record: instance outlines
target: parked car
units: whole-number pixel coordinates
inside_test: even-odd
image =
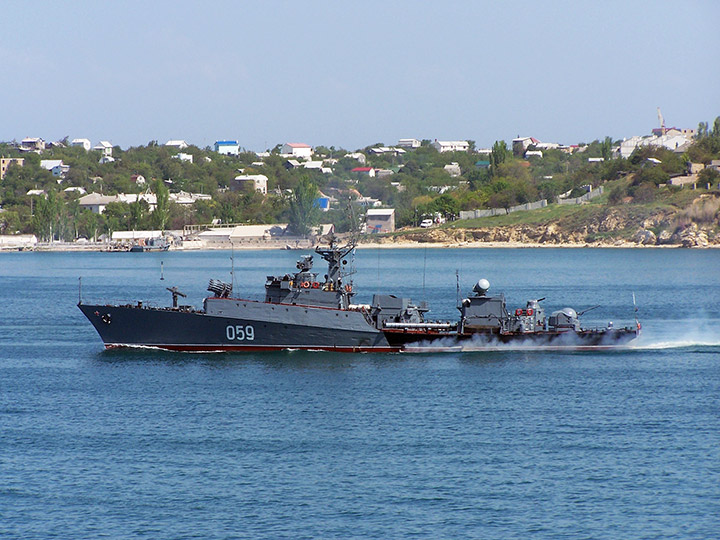
[[[433,220],[428,218],[429,219],[425,219],[420,223],[420,227],[424,228],[428,228],[432,226],[433,224]]]

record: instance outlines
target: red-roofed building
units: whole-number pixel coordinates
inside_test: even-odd
[[[375,169],[371,167],[356,167],[351,170],[351,172],[355,173],[366,174],[370,177],[375,177],[376,175]]]

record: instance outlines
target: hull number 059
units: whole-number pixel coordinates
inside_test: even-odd
[[[238,340],[240,341],[245,340],[251,341],[254,340],[254,330],[253,326],[247,325],[248,326],[236,325],[228,325],[226,328],[226,336],[229,341]]]

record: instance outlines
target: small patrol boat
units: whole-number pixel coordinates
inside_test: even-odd
[[[328,264],[327,273],[322,277],[313,271],[314,255],[303,255],[297,263],[295,272],[266,277],[264,301],[243,299],[234,296],[231,283],[211,279],[207,290],[213,294],[205,299],[201,308],[178,304],[185,295],[174,287],[168,288],[172,296],[172,306],[154,307],[139,302],[120,305],[90,304],[79,300],[78,307],[97,330],[106,348],[133,347],[149,347],[175,351],[210,352],[231,351],[317,350],[347,352],[412,352],[430,350],[454,350],[469,345],[475,350],[507,344],[520,347],[565,348],[574,349],[619,347],[625,345],[640,334],[640,323],[627,327],[584,328],[580,322],[581,313],[569,307],[547,314],[541,304],[544,298],[529,300],[525,306],[509,311],[503,295],[488,295],[490,285],[484,278],[478,281],[471,292],[459,305],[460,318],[453,322],[428,320],[425,316],[429,309],[424,302],[415,303],[409,298],[385,294],[374,294],[371,304],[353,304],[352,299],[356,292],[346,265],[355,248],[354,239],[341,246],[332,235],[328,246],[317,246],[314,252]]]

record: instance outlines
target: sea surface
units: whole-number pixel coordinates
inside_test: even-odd
[[[429,302],[434,319],[456,319],[457,286],[464,297],[480,277],[490,280],[492,292],[504,291],[510,308],[521,307],[527,299],[541,297],[548,312],[568,306],[581,310],[600,305],[585,315],[586,324],[634,325],[633,292],[644,332],[637,345],[620,351],[568,352],[508,349],[411,354],[344,354],[313,352],[187,354],[143,350],[105,351],[97,334],[76,307],[80,292],[86,301],[170,303],[167,287],[176,286],[189,296],[182,302],[200,306],[209,278],[229,280],[232,267],[237,295],[260,300],[266,275],[291,272],[301,251],[171,252],[156,254],[98,253],[0,253],[0,539],[386,538],[720,538],[720,251],[668,249],[359,249],[354,261],[357,302],[370,302],[373,292],[395,293]]]

